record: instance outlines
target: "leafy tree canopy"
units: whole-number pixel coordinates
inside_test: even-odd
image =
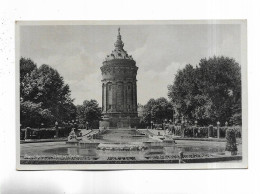
[[[101,119],[101,108],[96,100],[89,100],[91,101],[85,100],[82,105],[78,105],[77,108],[77,118],[78,118],[80,123],[83,124],[85,124],[87,121],[91,127],[96,128],[98,124],[98,120],[99,122]]]
[[[31,72],[32,71],[37,68],[36,64],[30,59],[28,59],[21,57],[20,60],[20,80],[21,82],[27,73],[28,75],[28,77]]]
[[[70,96],[70,90],[68,85],[64,83],[64,80],[56,70],[49,66],[44,64],[37,68],[36,64],[30,59],[20,58],[20,83],[21,117],[21,123],[24,127],[27,126],[33,127],[38,126],[42,123],[46,125],[53,125],[55,121],[61,122],[75,118],[76,114],[76,108]],[[36,120],[35,118],[26,116],[26,115],[34,114],[38,115]]]
[[[215,57],[207,59],[202,59],[197,67],[195,67],[188,65],[183,69],[178,71],[177,75],[175,77],[173,84],[168,86],[168,95],[174,106],[176,116],[185,117],[190,120],[198,120],[200,124],[212,124],[219,121],[223,124],[227,121],[236,124],[241,124],[241,70],[239,64],[233,59],[221,56],[223,57]]]
[[[147,123],[149,123],[152,121],[156,123],[162,123],[165,119],[169,120],[172,119],[173,115],[173,109],[171,104],[166,98],[162,97],[161,98],[155,99],[150,99],[144,107],[144,112],[142,120]]]

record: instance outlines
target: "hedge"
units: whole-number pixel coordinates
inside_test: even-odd
[[[228,128],[226,137],[227,141],[225,150],[228,151],[237,151],[236,138],[236,134],[234,133],[236,133],[234,129],[229,129]]]
[[[55,137],[56,133],[56,129],[54,127],[52,128],[39,128],[41,129],[33,128],[29,128],[28,132],[28,136],[27,139],[51,139]],[[58,127],[58,137],[66,137],[68,136],[70,132],[72,127]],[[26,129],[21,129],[20,132],[20,140],[24,140],[25,139],[25,135]]]

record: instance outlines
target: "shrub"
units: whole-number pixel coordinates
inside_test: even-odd
[[[54,127],[52,128],[43,128],[37,129],[34,128],[29,130],[28,133],[27,139],[52,139],[56,135],[56,131]],[[67,137],[69,134],[71,130],[71,127],[69,126],[63,126],[65,127],[60,127],[58,128],[59,132],[58,133],[58,137]],[[23,140],[25,136],[25,129],[21,129],[20,134],[20,139]]]
[[[226,132],[226,140],[227,138],[226,149],[224,150],[229,151],[237,151],[236,138],[236,133],[234,129],[228,129]]]

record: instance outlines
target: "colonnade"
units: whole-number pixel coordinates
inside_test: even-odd
[[[102,111],[105,112],[137,112],[137,92],[136,81],[107,81],[102,83]]]

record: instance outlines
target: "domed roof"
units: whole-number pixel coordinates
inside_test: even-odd
[[[107,55],[106,59],[105,57],[105,61],[108,61],[116,59],[126,59],[133,60],[132,56],[131,55],[127,55],[129,54],[123,49],[124,45],[123,41],[121,40],[120,29],[119,27],[118,30],[117,40],[114,44],[115,48],[110,55]]]

